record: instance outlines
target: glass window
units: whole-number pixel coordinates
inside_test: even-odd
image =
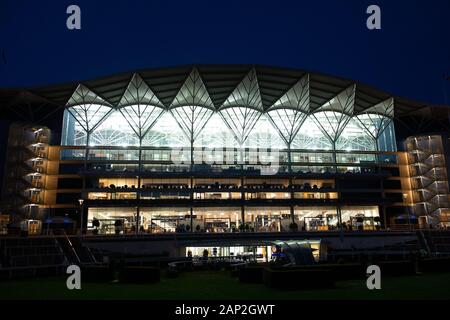
[[[255,147],[270,149],[283,149],[288,148],[277,131],[268,120],[267,116],[262,114],[251,131],[245,143],[245,146],[251,148],[257,148]]]
[[[173,148],[177,147],[190,148],[190,138],[194,138],[194,147],[223,148],[261,148],[286,150],[288,141],[292,140],[290,144],[291,150],[316,150],[369,151],[397,151],[394,124],[391,118],[374,110],[353,117],[333,107],[337,102],[330,102],[328,106],[307,117],[303,111],[280,108],[263,113],[257,108],[251,108],[232,104],[217,112],[205,107],[195,106],[178,106],[167,112],[156,106],[150,105],[134,105],[124,106],[117,110],[113,110],[108,106],[96,104],[85,104],[69,107],[64,112],[62,135],[62,145],[84,146],[87,142],[89,132],[89,146],[139,146],[139,132],[143,135],[142,146]],[[307,162],[327,162],[331,159],[327,156],[314,156],[312,151]],[[163,154],[145,159],[151,161],[167,160],[167,156]],[[294,156],[292,161],[303,162]]]
[[[222,118],[219,113],[214,113],[208,121],[203,129],[198,136],[193,145],[197,147],[202,147],[219,148],[226,147],[233,148],[238,146],[237,142],[233,134],[227,126]]]
[[[336,150],[344,150],[349,151],[353,150],[370,151],[376,151],[375,139],[367,132],[355,118],[351,118],[339,137],[336,142]]]
[[[84,159],[85,157],[85,150],[83,149],[62,149],[60,152],[60,156],[61,160],[75,160]]]
[[[204,107],[196,106],[180,106],[182,107],[177,107],[171,110],[177,121],[186,135],[186,136],[195,141],[197,137],[200,133],[205,125],[213,114],[213,110]]]
[[[139,146],[139,140],[129,124],[124,118],[120,111],[112,111],[106,118],[91,134],[90,139],[89,146],[120,146],[124,147],[131,146]]]
[[[145,136],[143,140],[143,146],[164,147],[190,147],[190,142],[185,133],[183,132],[171,113],[169,112],[165,112],[158,120]]]
[[[308,117],[303,124],[300,129],[298,133],[292,142],[291,149],[297,149],[320,150],[332,150],[333,148],[332,144],[330,141],[323,133],[312,119]]]
[[[337,163],[367,163],[367,162],[371,163],[375,162],[376,157],[375,154],[363,154],[343,153],[337,153],[336,156]]]
[[[378,146],[379,151],[397,151],[396,140],[395,134],[394,125],[393,121],[390,121],[389,125],[384,129],[377,140]]]
[[[350,228],[353,230],[373,230],[380,226],[379,215],[379,210],[378,206],[357,206],[353,207],[343,207],[341,210],[341,220],[345,228]]]
[[[95,104],[83,104],[79,105],[73,106],[65,110],[63,124],[62,145],[86,145],[87,137],[88,132],[92,133],[107,117],[111,112],[111,107]],[[93,143],[95,144],[95,138]]]
[[[337,209],[334,207],[300,207],[295,209],[295,221],[299,227],[299,230],[314,231],[321,231],[336,230],[338,223],[338,218]]]
[[[255,125],[261,115],[260,111],[251,108],[243,107],[230,107],[232,108],[227,108],[220,111],[220,114],[227,125],[232,131],[237,140],[238,144],[241,146],[243,146],[247,139],[251,131]]]

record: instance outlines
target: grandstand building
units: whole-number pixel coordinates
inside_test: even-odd
[[[0,106],[8,119],[15,122],[10,126],[2,195],[2,213],[13,221],[28,220],[44,222],[55,217],[73,218],[85,232],[103,234],[195,232],[200,233],[371,230],[442,227],[450,223],[448,168],[449,162],[449,106],[435,106],[397,97],[357,82],[301,70],[245,65],[197,65],[132,72],[83,82],[29,89],[0,90]]]

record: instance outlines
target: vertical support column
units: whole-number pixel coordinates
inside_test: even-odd
[[[342,219],[341,209],[341,205],[339,204],[337,207],[337,213],[338,219],[339,229],[342,230],[343,230]]]
[[[241,208],[241,224],[242,228],[241,226],[242,230],[240,231],[244,231],[245,229],[245,207],[242,203]]]
[[[333,151],[333,158],[334,166],[334,170],[337,175],[338,172],[337,168],[337,164],[336,147],[336,143],[335,139],[332,143]]]
[[[85,171],[83,175],[83,188],[82,193],[86,192],[85,191],[86,187],[86,177],[87,165],[89,154],[89,147],[90,133],[88,130],[87,134],[85,150],[84,165],[84,171]],[[83,198],[83,194],[82,195]]]
[[[141,196],[141,168],[142,148],[142,137],[140,137],[139,146],[138,165],[138,174],[137,178],[138,182],[137,195],[137,203],[136,222],[136,235],[138,235],[140,231],[140,214],[141,200],[140,202]]]
[[[244,182],[244,177],[241,172],[241,223],[242,227],[241,231],[243,231],[245,227],[245,201]]]
[[[290,215],[292,225],[294,222],[295,224],[295,214],[294,207],[293,203],[295,199],[295,195],[293,189],[292,169],[291,152],[291,144],[290,142],[286,145],[288,145],[288,166],[289,178],[290,198],[290,203],[291,201],[290,208]]]
[[[291,162],[292,164],[291,157],[291,147],[289,142],[288,147],[288,170],[289,174],[292,174],[292,167]]]
[[[80,203],[80,212],[81,224],[80,222],[81,226],[81,231],[80,233],[82,236],[85,230],[84,225],[84,211],[83,200],[81,200]]]
[[[140,224],[140,212],[139,199],[138,201],[138,205],[136,207],[136,225],[135,234],[137,235],[139,234]]]
[[[337,209],[338,225],[340,230],[343,230],[343,224],[341,210],[341,194],[340,187],[338,182],[339,180],[335,177],[334,181],[336,192],[337,190],[337,197],[338,197],[337,201],[338,201],[336,208]]]
[[[83,200],[87,197],[85,196],[86,190],[86,180],[87,166],[89,154],[90,130],[89,132],[89,129],[86,133],[86,142],[85,153],[84,166],[84,170],[82,182],[82,186],[81,199]],[[84,221],[88,219],[84,219],[84,211],[85,211],[83,206],[81,206],[80,211],[80,231],[85,230],[84,225]]]
[[[240,166],[241,171],[243,172],[244,168],[245,161],[244,160],[245,151],[243,147],[243,144],[241,145],[240,146],[239,152],[240,152],[239,156]]]
[[[194,203],[193,190],[194,186],[193,184],[193,180],[194,156],[194,146],[193,131],[193,127],[191,127],[190,152],[191,161],[190,170],[190,232],[193,232],[193,207]]]
[[[193,232],[194,232],[193,227],[193,208],[194,202],[193,191],[194,187],[193,183],[194,180],[192,174],[190,177],[190,231]]]
[[[192,175],[194,164],[194,149],[193,144],[194,146],[194,141],[195,140],[191,139],[190,144],[190,170]]]
[[[387,225],[386,212],[386,207],[385,203],[386,195],[384,185],[384,180],[382,177],[380,180],[381,193],[381,197],[383,202],[382,206],[383,224],[380,226],[384,229],[386,229]],[[380,169],[381,169],[381,166],[376,166]]]
[[[290,195],[290,213],[291,223],[295,223],[295,212],[294,208],[295,194],[293,190],[293,180],[291,175],[289,179]]]
[[[374,139],[374,143],[376,150],[375,149],[376,153],[376,154],[375,158],[376,162],[377,165],[381,163],[382,163],[381,154],[378,152],[380,152],[379,147],[378,137],[376,138],[372,138]]]

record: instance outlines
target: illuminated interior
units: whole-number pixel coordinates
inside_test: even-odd
[[[242,214],[240,208],[228,208],[207,207],[203,208],[194,208],[192,226],[195,232],[229,233],[242,231],[257,232],[288,232],[292,222],[289,207],[249,207],[245,209],[245,224],[242,223]],[[141,231],[148,233],[159,233],[190,232],[190,208],[140,208]],[[88,214],[89,228],[93,229],[92,220],[96,219],[100,222],[99,233],[110,234],[116,233],[120,234],[133,233],[137,212],[136,208],[99,208],[91,207]],[[336,230],[339,219],[337,207],[297,207],[295,211],[295,221],[301,230],[308,231],[329,231]],[[363,206],[359,207],[342,207],[341,212],[341,219],[348,229],[361,230],[375,230],[379,222],[379,211],[377,206]],[[116,221],[120,221],[119,227],[115,227]]]
[[[279,149],[325,150],[396,151],[395,138],[393,127],[393,99],[387,100],[358,113],[354,111],[355,87],[351,86],[331,99],[315,110],[310,110],[309,101],[309,79],[305,76],[269,108],[263,108],[255,73],[251,71],[219,107],[214,105],[197,71],[194,69],[168,108],[161,103],[145,82],[136,75],[130,83],[118,106],[113,107],[84,87],[79,87],[69,102],[64,114],[62,145],[71,146],[119,146],[186,147],[195,146],[221,148],[226,147],[266,148]]]

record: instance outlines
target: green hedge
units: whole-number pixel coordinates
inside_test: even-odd
[[[160,268],[150,267],[127,266],[122,268],[119,272],[119,281],[125,283],[156,283],[160,281]]]
[[[85,266],[81,268],[81,278],[82,282],[98,282],[100,283],[113,281],[114,279],[114,273],[112,269],[108,267],[104,266]]]
[[[450,272],[450,257],[444,257],[442,258],[426,258],[419,261],[419,269],[420,271],[425,273],[440,272]]]
[[[282,269],[264,269],[263,276],[264,283],[271,288],[292,290],[313,289],[322,289],[335,287],[334,286],[333,272],[328,269],[310,269],[288,268]]]
[[[366,266],[363,265],[358,263],[354,263],[352,264],[337,264],[330,266],[331,269],[333,273],[334,279],[337,281],[345,280],[362,279],[366,278]]]
[[[346,280],[358,279],[362,279],[366,278],[366,267],[358,263],[349,263],[345,264],[318,264],[310,266],[297,266],[289,267],[290,270],[327,270],[332,273],[332,277],[335,281]],[[283,270],[286,268],[278,267],[274,267],[273,270]]]
[[[380,268],[382,277],[383,276],[397,276],[412,275],[416,273],[416,267],[414,262],[412,261],[382,261],[384,262],[375,263],[373,264],[377,264]]]
[[[378,265],[381,270],[381,274],[387,276],[395,276],[412,275],[416,273],[416,263],[412,260],[402,260],[400,261],[382,261],[365,264],[356,263],[338,264],[328,264],[309,266],[301,266],[291,267],[292,269],[299,270],[329,270],[332,274],[333,279],[337,281],[357,279],[363,279],[367,278],[367,266],[371,264]]]
[[[264,267],[258,266],[249,266],[247,267],[241,268],[239,271],[239,281],[243,283],[263,283],[263,279]]]
[[[230,273],[231,277],[239,277],[240,271],[239,269],[234,269],[236,270],[231,270]]]

